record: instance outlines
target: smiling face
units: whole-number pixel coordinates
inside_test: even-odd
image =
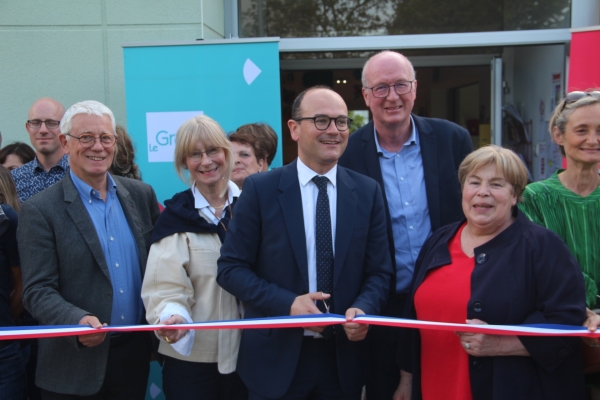
[[[569,165],[576,164],[587,166],[593,166],[600,163],[600,104],[596,103],[591,105],[579,107],[568,116],[568,121],[565,126],[565,133],[563,134],[555,127],[553,131],[553,136],[556,143],[563,146]]]
[[[233,141],[231,143],[233,151],[235,164],[230,179],[241,189],[244,181],[247,176],[260,172],[265,164],[265,160],[257,160],[254,150],[249,144]]]
[[[224,150],[218,146],[218,148],[209,143],[200,142],[197,142],[193,153],[185,156],[185,165],[190,173],[190,179],[195,181],[196,186],[201,192],[210,187],[219,187],[227,183],[224,178],[226,172],[227,162]],[[195,153],[196,157],[201,155],[201,160],[191,156]],[[207,155],[206,152],[213,155],[212,158]]]
[[[416,97],[417,82],[414,78],[412,68],[409,62],[404,57],[399,54],[391,52],[385,52],[373,57],[365,67],[364,75],[367,87],[375,87],[379,85],[393,85],[402,81],[413,81],[411,91],[405,94],[398,95],[392,86],[387,97],[381,98],[374,97],[371,89],[362,88],[362,91],[366,104],[370,109],[373,115],[373,119],[378,130],[389,129],[407,129],[410,125],[410,114],[413,108]]]
[[[495,165],[488,164],[469,174],[465,180],[462,191],[462,204],[464,215],[466,216],[469,226],[479,231],[488,234],[499,232],[508,226],[512,220],[512,208],[517,202],[517,197],[514,193],[512,185],[506,179],[501,172],[497,169]]]
[[[293,141],[298,142],[298,155],[304,164],[317,173],[324,174],[334,167],[346,148],[349,130],[339,131],[333,120],[325,131],[317,130],[314,121],[309,120],[295,121],[289,119],[288,124]],[[347,117],[348,113],[344,100],[336,93],[327,89],[315,89],[309,91],[305,94],[300,107],[300,116],[304,118],[308,117],[325,116],[332,118]]]
[[[45,122],[39,128],[35,128],[26,122],[26,129],[30,137],[31,144],[36,150],[36,152],[46,155],[51,155],[61,150],[61,143],[59,138],[60,130],[59,126],[52,128],[48,128]],[[64,106],[52,99],[44,98],[35,102],[30,109],[28,115],[28,120],[39,120],[44,121],[49,120],[60,121],[65,113]]]
[[[107,148],[103,147],[99,140],[95,140],[92,146],[87,148],[83,147],[77,139],[71,136],[68,141],[66,135],[60,135],[60,139],[66,154],[69,154],[69,164],[72,171],[82,180],[97,190],[102,190],[101,186],[106,180],[106,174],[112,163],[114,157],[115,145]],[[72,124],[70,135],[78,137],[84,134],[91,134],[98,138],[103,135],[114,135],[112,124],[110,117],[106,115],[100,116],[84,114],[77,114],[72,119]]]

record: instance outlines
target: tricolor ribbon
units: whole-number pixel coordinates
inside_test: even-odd
[[[315,314],[311,315],[263,318],[239,320],[213,321],[171,325],[141,325],[109,326],[98,329],[83,325],[53,326],[0,327],[0,340],[6,340],[40,338],[47,338],[94,334],[101,332],[122,332],[153,331],[159,329],[198,330],[233,329],[295,328],[313,326],[319,326],[343,324],[347,321],[344,316],[335,314]],[[362,315],[357,317],[352,321],[359,324],[375,325],[406,328],[468,332],[501,335],[536,336],[559,336],[600,337],[600,332],[589,332],[586,327],[578,326],[545,324],[531,325],[477,325],[424,321],[378,316]]]

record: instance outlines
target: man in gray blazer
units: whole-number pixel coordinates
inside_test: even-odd
[[[32,315],[43,325],[71,325],[80,324],[100,328],[104,325],[125,325],[142,323],[144,312],[140,295],[151,233],[159,212],[155,193],[149,185],[130,179],[111,176],[108,172],[116,150],[115,122],[112,111],[97,101],[83,101],[68,109],[61,123],[61,145],[69,156],[70,172],[57,184],[37,194],[23,204],[20,215],[18,238],[23,278],[23,302]],[[40,340],[36,380],[44,399],[71,399],[87,396],[109,399],[144,399],[149,368],[150,335],[145,333],[106,334],[106,333]]]

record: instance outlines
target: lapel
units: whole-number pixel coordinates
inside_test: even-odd
[[[138,255],[140,262],[140,270],[143,278],[147,259],[146,243],[143,237],[142,224],[133,199],[124,185],[122,180],[117,177],[113,176],[113,178],[117,184],[117,189],[116,193],[136,243]]]
[[[102,271],[110,282],[110,275],[99,239],[94,225],[74,185],[69,172],[62,181],[64,196],[64,200],[66,204],[66,209],[76,228],[79,232],[88,246],[92,255]]]
[[[420,141],[421,153],[424,175],[429,214],[432,228],[439,227],[441,222],[439,196],[438,156],[436,138],[430,125],[422,118],[412,115],[416,125]]]
[[[351,178],[346,170],[338,165],[337,180],[337,197],[335,251],[334,262],[334,290],[340,276],[351,241],[354,228],[357,203],[356,193],[354,192],[355,186],[354,182]]]
[[[368,176],[376,180],[384,191],[384,187],[381,169],[374,135],[375,133],[373,120],[371,120],[365,127],[362,133],[362,138],[363,152]],[[385,198],[385,191],[384,196]]]
[[[278,188],[280,192],[278,199],[282,212],[285,225],[299,271],[304,280],[305,288],[309,288],[307,256],[306,251],[306,243],[303,214],[302,201],[300,190],[296,161],[294,161],[288,165],[283,167]]]

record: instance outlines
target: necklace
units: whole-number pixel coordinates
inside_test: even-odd
[[[208,209],[215,218],[217,219],[224,230],[226,232],[227,232],[227,228],[223,222],[221,220],[222,218],[217,217],[217,216],[209,207]],[[222,206],[218,208],[220,209],[222,208],[226,205],[230,205],[228,196],[227,198],[227,202]],[[231,207],[230,208],[230,215],[231,215],[230,219],[234,218],[233,217],[233,211]]]

